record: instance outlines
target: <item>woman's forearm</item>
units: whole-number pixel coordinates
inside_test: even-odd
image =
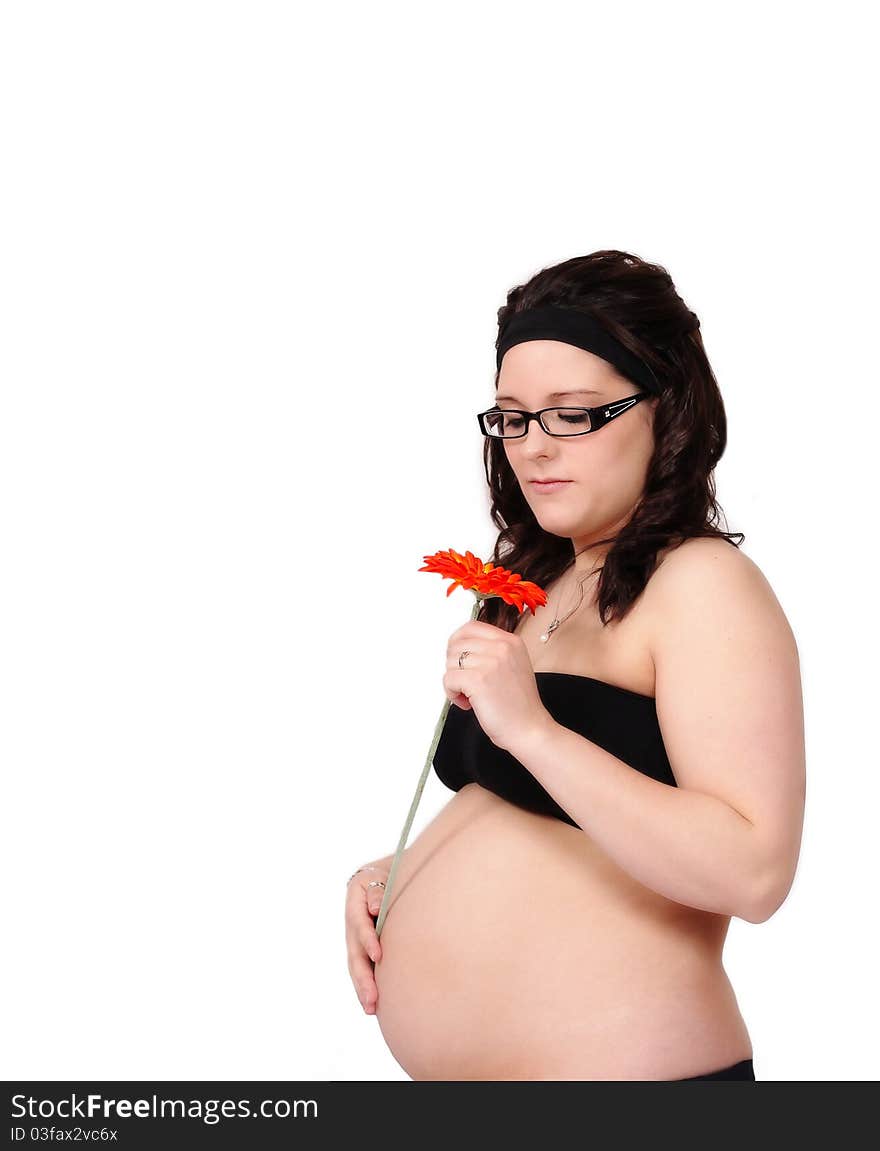
[[[760,922],[762,903],[762,854],[755,830],[751,822],[716,796],[678,788],[643,774],[578,733],[553,721],[512,752],[552,797],[615,862],[644,885],[670,899],[705,910]]]

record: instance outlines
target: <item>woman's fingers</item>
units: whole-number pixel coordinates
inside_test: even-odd
[[[377,916],[379,912],[385,888],[373,887],[369,887],[365,889],[366,901],[366,905],[370,916]]]
[[[375,1013],[378,996],[378,992],[371,963],[369,959],[364,952],[359,952],[349,958],[349,971],[359,999],[363,1008],[366,1013]]]
[[[379,938],[376,932],[374,919],[378,915],[381,905],[381,893],[385,888],[370,888],[365,891],[364,910],[360,920],[360,937],[363,949],[375,963],[381,959],[381,947]]]
[[[382,951],[380,941],[375,930],[374,918],[379,912],[384,888],[368,886],[354,878],[349,885],[346,907],[346,931],[349,960],[349,971],[363,1009],[368,1013],[375,1013],[378,995],[372,964],[381,960]],[[370,871],[370,875],[379,873]]]

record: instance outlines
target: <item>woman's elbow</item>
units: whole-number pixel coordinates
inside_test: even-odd
[[[768,869],[759,883],[755,885],[743,918],[752,923],[764,923],[772,917],[785,901],[793,883],[795,870],[789,868],[781,869]]]

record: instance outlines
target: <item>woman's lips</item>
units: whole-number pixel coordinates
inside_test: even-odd
[[[559,481],[530,481],[534,490],[541,493],[547,493],[560,490],[565,486],[572,481],[563,480]]]

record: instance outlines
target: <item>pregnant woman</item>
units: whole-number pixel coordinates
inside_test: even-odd
[[[725,412],[694,313],[685,306],[665,269],[619,251],[601,251],[545,269],[511,292],[499,313],[494,404],[479,415],[494,524],[500,529],[491,561],[541,585],[549,600],[532,615],[494,597],[449,638],[443,684],[451,705],[434,759],[436,776],[455,794],[400,858],[380,940],[374,923],[393,855],[359,868],[347,883],[346,923],[349,969],[364,1010],[375,1013],[390,1051],[413,1080],[756,1080],[751,1039],[721,957],[731,917],[763,923],[780,907],[793,882],[800,848],[805,794],[804,722],[798,651],[788,620],[759,567],[719,528],[712,473],[727,444]]]

